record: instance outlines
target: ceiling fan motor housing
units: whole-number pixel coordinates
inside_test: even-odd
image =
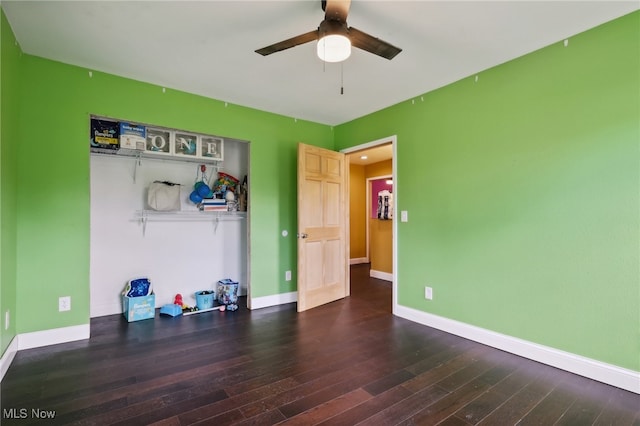
[[[325,19],[320,24],[318,31],[318,38],[320,39],[328,35],[341,35],[349,38],[349,31],[346,22],[342,22],[333,20],[329,20]]]

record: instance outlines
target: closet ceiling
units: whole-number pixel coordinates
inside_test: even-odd
[[[420,95],[458,80],[478,74],[481,85],[483,70],[554,43],[562,49],[564,39],[638,9],[640,3],[633,1],[352,1],[347,24],[402,48],[402,52],[391,61],[357,49],[343,64],[323,63],[316,57],[314,41],[264,57],[253,51],[267,45],[316,28],[324,16],[319,1],[29,1],[2,0],[2,6],[24,53],[79,66],[95,72],[100,71],[156,84],[161,88],[180,90],[235,104],[330,125],[340,124],[402,101],[421,100]]]

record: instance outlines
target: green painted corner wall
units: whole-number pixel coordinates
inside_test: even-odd
[[[398,225],[398,296],[400,304],[640,372],[640,247],[639,85],[640,13],[635,13],[571,38],[567,48],[560,43],[483,72],[443,88],[334,128],[258,111],[152,85],[83,69],[22,54],[2,12],[0,159],[1,285],[0,308],[12,310],[12,326],[0,337],[0,354],[16,334],[89,323],[89,156],[86,138],[88,115],[93,113],[251,141],[251,256],[252,296],[257,297],[294,291],[296,285],[283,280],[285,269],[296,269],[295,239],[296,217],[295,170],[297,141],[339,149],[397,134],[397,207],[410,212],[410,222]],[[74,295],[73,311],[57,313],[57,296]],[[434,301],[422,301],[423,286],[434,286]],[[48,206],[44,209],[34,206],[33,199]],[[290,230],[288,239],[280,236],[283,229]]]
[[[16,334],[15,320],[17,283],[16,278],[16,241],[17,237],[16,228],[17,212],[16,201],[17,187],[16,183],[17,165],[18,110],[16,106],[19,101],[19,83],[21,50],[16,41],[14,35],[2,9],[0,9],[0,157],[0,314],[0,356],[4,353]],[[10,316],[9,324],[6,330],[5,315],[8,311]]]
[[[297,143],[303,142],[327,148],[333,148],[333,133],[331,127],[255,110],[169,89],[163,92],[162,87],[93,71],[91,77],[88,70],[24,54],[22,78],[23,86],[19,126],[17,220],[18,229],[17,254],[18,287],[17,298],[17,332],[23,333],[89,323],[89,222],[90,216],[88,127],[89,113],[250,141],[250,206],[251,254],[250,269],[252,298],[295,291],[295,281],[284,282],[284,270],[296,270],[296,240],[292,236],[296,227],[296,165]],[[72,311],[59,313],[57,309],[58,296],[73,296]],[[280,236],[283,229],[289,230],[289,238]]]
[[[398,223],[398,303],[413,308],[640,372],[640,120],[640,12],[636,12],[570,38],[567,48],[560,42],[478,74],[455,83],[335,128],[337,150],[397,134],[397,172],[396,199],[399,209],[409,211],[409,223]],[[428,301],[423,298],[425,285],[433,286],[434,300]]]

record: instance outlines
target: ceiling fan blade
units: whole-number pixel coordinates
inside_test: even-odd
[[[350,6],[351,0],[327,0],[322,2],[323,8],[325,12],[325,20],[331,20],[341,22],[346,22]]]
[[[303,44],[312,41],[317,40],[318,36],[318,30],[314,30],[304,34],[299,35],[283,41],[273,44],[257,50],[255,52],[260,54],[264,56],[280,51],[291,48],[295,46]]]
[[[353,46],[390,60],[403,50],[390,44],[382,40],[363,32],[352,27],[349,27],[349,37]]]

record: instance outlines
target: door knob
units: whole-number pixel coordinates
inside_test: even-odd
[[[306,233],[299,233],[297,234],[298,238],[304,239],[308,238],[308,234]]]

